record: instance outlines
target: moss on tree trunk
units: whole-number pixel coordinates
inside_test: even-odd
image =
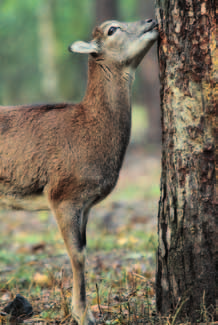
[[[158,230],[159,242],[156,279],[157,289],[157,309],[163,315],[176,310],[179,306],[183,305],[179,313],[180,317],[188,317],[193,323],[201,319],[205,321],[210,319],[210,314],[214,314],[215,304],[215,154],[215,118],[214,81],[215,20],[215,2],[207,0],[188,0],[184,1],[176,0],[156,0],[156,14],[161,32],[159,44],[159,54],[161,93],[162,131],[162,162],[161,193],[158,216]]]

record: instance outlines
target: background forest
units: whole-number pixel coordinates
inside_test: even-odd
[[[139,324],[138,319],[155,325],[155,293],[154,289],[157,236],[156,226],[158,207],[160,175],[160,140],[161,136],[160,119],[157,50],[155,45],[149,52],[137,71],[133,89],[133,125],[131,141],[117,187],[110,196],[92,211],[88,227],[88,255],[87,276],[89,301],[95,316],[100,318],[99,324]],[[77,40],[90,40],[92,31],[95,25],[107,19],[117,19],[123,21],[131,21],[149,18],[154,18],[154,0],[85,0],[81,1],[75,0],[0,0],[0,105],[13,105],[52,102],[73,102],[81,100],[85,91],[87,75],[87,55],[68,53],[68,45]],[[70,299],[70,291],[72,274],[65,248],[54,219],[50,212],[30,213],[20,211],[12,212],[0,211],[0,311],[19,293],[26,297],[33,305],[34,315],[32,320],[27,320],[28,324],[50,324],[57,323],[68,324],[68,303]]]
[[[70,0],[52,0],[48,1],[40,0],[21,0],[17,1],[11,0],[1,0],[0,5],[0,39],[1,43],[0,52],[0,104],[5,105],[68,101],[81,101],[86,86],[87,70],[87,55],[73,54],[68,52],[68,47],[74,40],[90,40],[93,27],[106,19],[117,19],[123,21],[131,21],[154,17],[154,4],[152,0],[147,1],[119,0],[74,1]],[[133,102],[142,105],[148,113],[150,127],[147,133],[147,141],[158,143],[160,138],[159,88],[157,62],[156,47],[155,45],[141,65],[135,81],[133,95]]]

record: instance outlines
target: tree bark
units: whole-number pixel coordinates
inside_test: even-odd
[[[157,310],[163,315],[177,311],[179,316],[183,321],[188,318],[192,324],[198,321],[209,322],[215,313],[215,241],[216,237],[215,228],[215,102],[213,90],[214,86],[215,16],[215,0],[206,0],[156,0],[156,13],[160,29],[159,56],[161,91],[162,132],[162,161],[161,192],[158,215],[158,227],[159,245],[158,249],[156,281],[157,293]]]

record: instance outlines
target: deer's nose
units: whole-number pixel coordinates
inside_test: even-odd
[[[146,23],[150,23],[154,20],[152,19],[148,19],[147,18]]]

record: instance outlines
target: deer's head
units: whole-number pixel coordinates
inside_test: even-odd
[[[108,64],[110,63],[122,67],[130,67],[134,69],[137,67],[147,52],[158,37],[157,22],[151,19],[145,20],[129,23],[123,23],[116,21],[107,21],[103,23],[98,27],[95,28],[93,32],[93,38],[90,42],[78,41],[72,44],[69,48],[70,52],[86,53],[91,55],[93,59],[97,59]]]

